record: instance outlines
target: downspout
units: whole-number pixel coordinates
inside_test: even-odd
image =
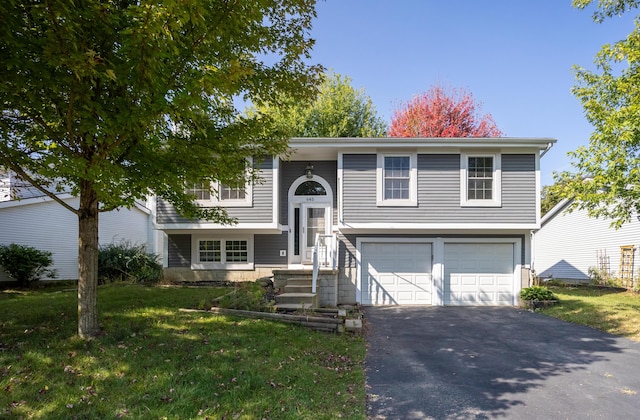
[[[541,152],[540,157],[541,158],[552,148],[553,144],[554,143],[549,142],[547,145],[547,147]]]
[[[530,230],[531,242],[531,266],[529,272],[529,286],[532,286],[534,284],[535,268],[535,235],[538,230]],[[548,142],[546,148],[540,152],[540,159],[552,148],[553,144],[552,142]]]
[[[535,270],[535,237],[537,230],[532,230],[530,231],[531,241],[531,266],[529,272],[529,286],[532,286],[534,284]]]

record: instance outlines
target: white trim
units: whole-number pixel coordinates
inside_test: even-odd
[[[272,222],[277,225],[279,221],[280,207],[280,195],[281,193],[279,185],[279,159],[277,156],[272,158],[272,195],[273,199],[272,204]]]
[[[537,229],[540,225],[533,223],[443,223],[398,223],[392,222],[388,223],[381,222],[377,223],[339,223],[338,228],[341,231],[372,230],[372,229],[383,230],[459,230],[463,230],[467,231],[471,230],[488,229],[506,230],[507,229],[520,230]]]
[[[432,304],[436,306],[444,306],[444,282],[445,278],[444,273],[445,269],[444,264],[444,241],[442,237],[436,237],[434,243],[433,248],[432,275],[433,282],[432,289]]]
[[[191,270],[219,269],[228,270],[252,270],[254,267],[254,250],[253,235],[215,234],[217,233],[205,233],[198,235],[195,234],[191,236]],[[238,263],[234,262],[230,263],[225,263],[225,250],[224,245],[225,241],[247,241],[247,263]],[[203,240],[221,241],[221,262],[199,262],[199,241]]]
[[[573,202],[573,198],[569,199],[565,198],[558,203],[541,218],[540,227],[544,226],[549,220],[555,217],[571,203]]]
[[[377,206],[412,207],[417,207],[417,152],[395,152],[393,153],[378,153],[377,157],[376,178]],[[408,157],[410,165],[409,180],[409,199],[385,199],[384,178],[384,172],[385,168],[384,163],[386,157]]]
[[[280,231],[280,226],[276,223],[240,223],[233,225],[228,225],[205,222],[195,222],[191,223],[181,223],[157,224],[155,228],[168,231],[177,230],[196,230],[201,229],[224,230],[238,231],[241,230],[267,230]]]
[[[344,156],[343,152],[338,152],[337,163],[337,213],[338,211],[337,218],[339,223],[342,223],[343,219],[343,202],[344,204],[343,191],[343,156]]]
[[[54,199],[46,194],[41,196],[21,199],[17,200],[13,200],[0,202],[0,209],[4,208],[17,207],[22,206],[44,202],[54,201]],[[55,195],[62,200],[66,200],[75,198],[72,194],[65,193]]]
[[[464,152],[460,154],[460,203],[461,207],[501,207],[501,153],[468,153]],[[468,159],[471,157],[489,157],[493,158],[492,185],[492,199],[468,199]]]
[[[535,208],[536,212],[536,224],[541,225],[541,194],[542,188],[541,184],[540,167],[540,154],[536,152],[535,157],[535,186],[536,184],[535,190],[537,193],[535,194],[536,202]]]
[[[24,206],[54,201],[54,199],[47,195],[42,195],[42,196],[26,198],[15,200],[0,202],[0,209]],[[130,208],[136,208],[150,216],[154,210],[137,201],[136,200]],[[57,198],[64,201],[79,198],[68,193],[55,194]],[[127,208],[124,206],[110,211],[117,211],[121,208]]]

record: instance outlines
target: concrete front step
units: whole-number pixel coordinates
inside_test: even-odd
[[[284,292],[287,293],[312,293],[312,285],[293,285],[287,284],[284,288]]]
[[[311,304],[313,308],[318,306],[318,295],[311,293],[284,293],[276,296],[276,306],[284,304]]]
[[[281,304],[277,304],[276,306],[276,310],[292,311],[313,309],[311,303],[303,303],[305,304],[297,303],[285,303]]]
[[[311,286],[312,282],[312,278],[311,275],[308,277],[296,277],[290,278],[286,280],[287,285],[306,285]]]

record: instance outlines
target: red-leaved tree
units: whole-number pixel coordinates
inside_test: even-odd
[[[470,92],[462,89],[451,89],[447,90],[439,86],[434,86],[429,90],[416,96],[411,100],[402,104],[395,111],[388,134],[391,137],[499,137],[504,135],[496,125],[491,114],[480,114],[480,104],[475,101]]]

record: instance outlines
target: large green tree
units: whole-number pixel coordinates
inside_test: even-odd
[[[353,87],[350,78],[336,73],[325,74],[319,89],[318,97],[303,103],[292,98],[285,107],[278,104],[270,104],[251,108],[247,113],[252,114],[257,108],[263,113],[271,115],[278,124],[279,128],[289,133],[291,137],[377,137],[385,135],[386,124],[378,115],[370,97],[365,94],[364,89],[357,89]]]
[[[231,222],[221,209],[199,209],[185,190],[185,185],[214,179],[225,183],[240,182],[246,177],[245,158],[282,153],[288,147],[285,135],[274,130],[269,117],[258,113],[251,116],[240,115],[232,103],[238,97],[259,104],[265,101],[272,103],[285,96],[303,101],[314,95],[323,68],[307,64],[313,42],[308,36],[315,13],[315,0],[265,0],[258,2],[219,0],[166,1],[128,0],[50,0],[10,0],[0,2],[0,162],[78,216],[79,236],[78,334],[84,338],[98,334],[97,293],[98,212],[129,206],[153,193],[173,203],[183,214],[224,222]],[[79,198],[78,209],[56,198],[55,185],[71,189]]]
[[[583,104],[586,118],[595,127],[588,144],[570,153],[574,170],[555,175],[564,197],[575,198],[573,208],[586,208],[591,216],[612,218],[614,226],[618,227],[631,220],[634,214],[640,213],[640,21],[636,18],[634,28],[627,38],[602,47],[595,58],[596,70],[592,71],[581,67],[574,68],[578,82],[572,91]],[[636,0],[599,0],[593,18],[598,23],[636,9],[640,3]],[[574,6],[583,9],[595,2],[594,0],[573,0]]]

